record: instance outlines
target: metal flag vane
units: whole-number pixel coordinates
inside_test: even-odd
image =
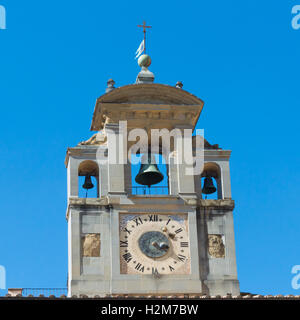
[[[145,21],[144,20],[143,25],[139,25],[137,26],[143,28],[144,36],[144,45],[143,52],[146,53],[146,29],[148,28],[152,28],[152,26],[147,26]]]

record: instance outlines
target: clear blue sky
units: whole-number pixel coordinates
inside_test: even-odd
[[[7,268],[7,287],[65,287],[67,279],[67,224],[65,219],[66,203],[66,172],[64,161],[66,148],[88,138],[93,134],[89,130],[96,98],[103,94],[108,78],[113,78],[118,86],[133,83],[139,70],[133,55],[142,39],[142,32],[135,26],[144,20],[153,26],[148,37],[148,51],[152,58],[151,70],[156,76],[155,82],[173,85],[178,81],[183,81],[184,89],[205,100],[205,105],[197,127],[205,129],[205,137],[213,144],[218,143],[223,149],[233,149],[231,163],[232,193],[237,205],[234,214],[238,275],[242,291],[265,294],[300,294],[291,288],[291,267],[300,263],[299,238],[300,151],[299,147],[300,85],[300,32],[291,28],[291,8],[300,1],[220,1],[78,1],[32,1],[0,0],[7,10],[7,30],[0,30],[0,34],[1,178],[0,190],[1,200],[0,264]]]

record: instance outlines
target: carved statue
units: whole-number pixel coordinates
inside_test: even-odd
[[[222,235],[215,234],[211,234],[209,235],[208,236],[208,252],[211,257],[218,258],[224,258],[225,256],[225,247],[223,242]]]

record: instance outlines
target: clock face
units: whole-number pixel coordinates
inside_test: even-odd
[[[120,260],[121,274],[151,274],[155,275],[166,274],[190,274],[190,253],[189,246],[188,223],[187,214],[151,214],[120,214],[120,222],[119,226],[120,238]]]

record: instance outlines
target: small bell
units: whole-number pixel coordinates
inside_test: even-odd
[[[213,182],[212,178],[208,176],[209,177],[205,177],[204,183],[202,191],[203,194],[211,194],[217,191],[216,190],[216,189],[213,183]]]
[[[85,181],[82,187],[87,190],[90,189],[92,189],[94,186],[91,180],[91,176],[90,175],[86,175],[85,177]]]

